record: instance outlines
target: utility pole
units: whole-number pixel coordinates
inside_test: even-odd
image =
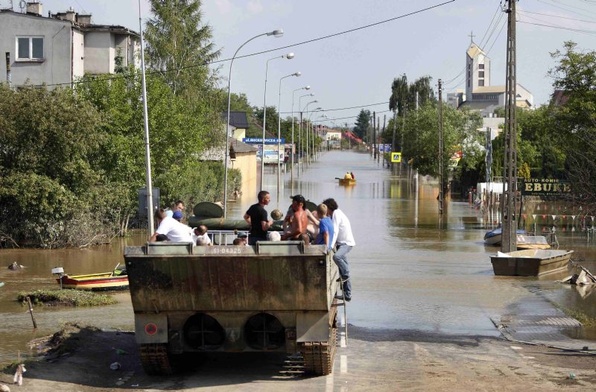
[[[384,135],[385,133],[386,119],[386,115],[384,115],[383,125],[381,135]],[[384,159],[385,153],[385,143],[383,143],[383,153],[382,155]],[[384,161],[383,163],[383,168],[384,166]]]
[[[372,140],[373,156],[373,160],[376,160],[377,155],[376,138],[376,112],[373,112],[373,131]]]
[[[439,163],[439,193],[438,197],[439,207],[439,214],[443,215],[444,205],[444,182],[443,147],[443,135],[442,102],[442,80],[438,78],[438,121],[439,129],[438,127],[439,145],[438,157]]]
[[[517,250],[516,225],[517,172],[516,118],[515,114],[516,108],[516,24],[515,20],[516,14],[516,9],[515,5],[517,0],[507,0],[508,4],[507,12],[508,17],[506,76],[505,124],[504,182],[502,216],[502,235],[501,252],[509,252]]]

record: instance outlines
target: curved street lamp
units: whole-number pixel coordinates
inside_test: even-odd
[[[294,99],[296,91],[305,90],[310,90],[311,87],[309,85],[293,90],[292,95],[292,109],[291,114],[292,120],[291,143],[292,147],[291,160],[291,169],[290,173],[291,193],[293,196],[294,192],[294,167],[295,161],[294,163],[295,156],[294,125],[295,121],[294,114]],[[306,95],[312,95],[311,93]]]
[[[228,80],[228,92],[227,113],[224,148],[224,199],[223,203],[224,217],[225,219],[227,216],[227,182],[228,160],[228,140],[230,132],[230,117],[231,95],[231,84],[232,68],[234,60],[239,51],[248,43],[253,40],[260,37],[265,36],[269,36],[280,37],[284,34],[282,29],[277,29],[270,32],[260,34],[253,37],[244,42],[236,51],[233,56],[230,63],[229,73]]]
[[[296,72],[291,74],[284,76],[280,78],[279,86],[278,99],[278,127],[277,138],[278,143],[277,172],[277,208],[279,208],[280,198],[281,174],[281,163],[279,157],[281,146],[281,107],[280,109],[281,101],[281,88],[283,79],[294,76],[299,77],[301,76],[301,72]]]
[[[268,67],[269,61],[276,59],[285,58],[289,60],[296,56],[292,52],[285,55],[275,57],[267,60],[266,65],[265,78],[264,99],[263,122],[262,142],[261,155],[261,164],[260,175],[261,173],[260,182],[260,190],[263,190],[264,172],[264,155],[265,149],[266,127],[266,111],[267,107],[266,104],[267,82]]]
[[[300,120],[299,124],[298,141],[298,151],[300,152],[301,151],[302,139],[302,135],[301,137],[302,131],[302,112],[301,99],[304,97],[312,97],[315,95],[312,93],[308,94],[306,94],[299,97],[299,103],[298,108],[300,111]],[[297,175],[300,176],[300,159],[297,165],[298,166],[298,170]]]

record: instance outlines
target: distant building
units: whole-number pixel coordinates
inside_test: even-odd
[[[498,108],[505,108],[506,98],[506,86],[491,86],[491,64],[490,59],[482,49],[476,44],[472,40],[466,53],[465,84],[465,91],[460,90],[453,93],[447,94],[447,103],[459,109],[466,108],[476,112],[479,112],[484,119],[483,128],[491,133],[493,138],[498,135],[499,125],[504,124],[504,118],[500,117],[496,117],[495,110]],[[516,86],[516,106],[530,109],[534,108],[533,99],[533,95],[519,83]]]
[[[13,86],[48,84],[49,87],[70,85],[85,74],[111,74],[130,65],[140,68],[140,37],[138,33],[121,26],[92,24],[90,15],[80,15],[72,9],[43,17],[42,2],[26,2],[22,12],[16,12],[11,9],[0,9],[0,52],[6,54],[6,61],[0,62],[0,71]]]

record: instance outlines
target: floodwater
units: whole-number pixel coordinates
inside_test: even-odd
[[[284,173],[279,204],[276,191],[277,175],[266,170],[264,183],[272,198],[268,211],[278,208],[285,212],[290,203],[290,195],[300,193],[316,204],[332,196],[350,219],[357,244],[349,255],[353,285],[353,299],[348,308],[348,324],[364,328],[422,331],[463,335],[498,336],[498,331],[491,320],[511,311],[511,306],[535,295],[541,295],[559,306],[585,315],[594,320],[596,316],[596,295],[582,294],[572,286],[554,282],[565,277],[567,272],[546,278],[494,277],[489,256],[499,249],[484,246],[483,237],[488,228],[479,213],[466,202],[449,201],[444,216],[438,214],[436,184],[421,180],[416,193],[414,186],[392,174],[368,154],[342,151],[325,152],[310,165],[294,172],[294,186],[290,183],[291,173]],[[88,309],[35,307],[33,314],[38,325],[35,330],[27,307],[16,302],[17,293],[24,290],[57,288],[57,284],[50,272],[53,267],[62,266],[67,273],[74,274],[108,271],[121,262],[124,246],[143,244],[148,234],[142,231],[128,238],[114,241],[112,245],[89,249],[45,250],[0,250],[0,282],[6,282],[0,290],[0,363],[31,355],[26,343],[34,338],[54,333],[66,322],[74,321],[103,328],[134,330],[133,314],[128,291],[114,294],[120,302],[116,305]],[[596,242],[579,232],[558,235],[560,248],[575,249],[574,258],[591,271],[596,271]],[[239,201],[231,204],[228,217],[240,219],[250,204],[256,202],[256,195],[243,195]],[[339,186],[336,177],[342,177],[346,171],[354,172],[357,182],[355,186]],[[595,328],[582,331],[584,339],[596,340]],[[6,267],[14,261],[27,267],[18,271],[10,271]]]

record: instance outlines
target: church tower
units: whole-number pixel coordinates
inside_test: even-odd
[[[485,87],[490,86],[490,60],[482,49],[473,42],[473,35],[471,35],[471,42],[466,54],[466,87],[465,89],[467,101],[474,101],[473,92],[480,87]]]

